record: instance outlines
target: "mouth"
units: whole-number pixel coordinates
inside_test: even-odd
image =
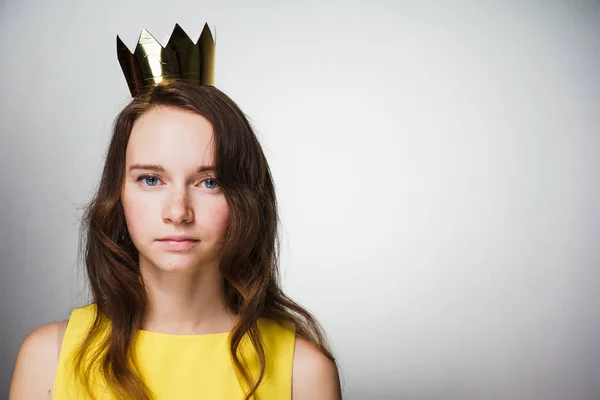
[[[180,236],[172,236],[164,237],[160,239],[157,240],[161,241],[184,241],[186,240],[197,241],[198,239],[194,237],[188,236],[178,235]]]
[[[161,239],[157,241],[162,244],[167,250],[178,251],[183,251],[188,250],[195,246],[195,245],[201,241],[193,239],[181,239]]]

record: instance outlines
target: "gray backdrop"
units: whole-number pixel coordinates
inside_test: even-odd
[[[76,260],[79,207],[89,199],[99,177],[113,119],[130,97],[115,54],[117,33],[132,50],[143,26],[164,44],[177,21],[196,40],[206,21],[217,31],[216,85],[236,100],[253,122],[273,170],[281,206],[283,245],[284,289],[318,316],[329,333],[342,368],[345,399],[600,399],[600,294],[599,251],[600,3],[589,1],[306,2],[144,1],[5,1],[0,2],[0,327],[0,398],[6,394],[19,345],[28,332],[44,323],[68,317],[70,307],[82,305],[86,298]]]

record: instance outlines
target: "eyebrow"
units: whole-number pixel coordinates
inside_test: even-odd
[[[136,169],[143,170],[148,170],[160,172],[167,172],[162,165],[156,164],[133,164],[128,170],[131,171]],[[196,173],[213,172],[215,171],[215,166],[210,166],[201,165],[196,169]]]

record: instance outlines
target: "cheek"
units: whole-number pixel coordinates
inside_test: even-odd
[[[148,207],[148,203],[139,201],[137,202],[134,200],[125,199],[123,202],[123,207],[127,228],[131,237],[135,241],[138,231],[143,231],[144,219],[144,215],[148,215],[148,211],[144,207]]]
[[[212,221],[213,225],[217,228],[219,234],[222,235],[226,230],[228,226],[229,222],[229,210],[226,201],[222,201],[224,202],[214,207],[211,216]]]

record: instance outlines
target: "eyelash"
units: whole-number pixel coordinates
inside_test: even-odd
[[[147,178],[156,178],[160,180],[160,179],[157,175],[149,174],[145,174],[136,178],[136,182],[139,182]],[[208,177],[204,179],[200,182],[204,182],[207,180],[211,180],[215,182],[219,185],[220,185],[218,181],[214,178],[212,177]],[[215,188],[213,189],[208,189],[211,190],[216,190],[219,188]],[[147,185],[147,187],[153,187],[155,186],[151,186]]]

